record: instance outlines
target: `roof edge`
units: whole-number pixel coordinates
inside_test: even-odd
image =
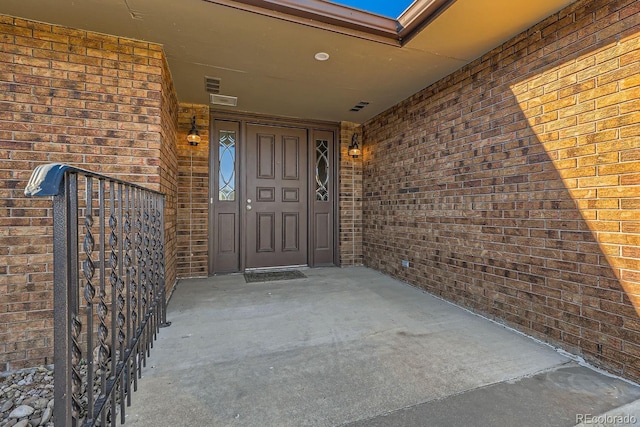
[[[430,22],[456,0],[416,0],[397,20],[347,6],[324,0],[204,0],[209,2],[283,20],[343,34],[392,45],[399,47]]]

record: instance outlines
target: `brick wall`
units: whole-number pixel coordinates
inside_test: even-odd
[[[209,171],[209,109],[208,105],[180,104],[178,119],[178,130],[176,144],[178,152],[178,221],[177,234],[178,278],[208,276],[208,247]],[[192,146],[187,142],[186,137],[191,127],[191,118],[196,115],[196,124],[201,137],[201,141],[198,146]]]
[[[166,58],[163,54],[162,71],[162,104],[160,109],[161,119],[161,139],[162,143],[160,149],[160,189],[165,195],[165,284],[168,295],[172,290],[177,278],[177,251],[178,201],[178,165],[177,148],[175,142],[177,137],[178,123],[178,104],[176,94]]]
[[[640,1],[579,1],[364,124],[364,262],[369,265],[469,308],[498,319],[525,332],[584,356],[588,361],[638,382],[640,378],[640,77]],[[401,268],[402,259],[410,261],[410,268]]]
[[[362,239],[363,235],[362,212],[362,174],[363,170],[362,157],[355,159],[348,155],[348,148],[352,143],[354,133],[358,134],[358,142],[362,145],[362,136],[360,126],[350,122],[341,122],[340,127],[340,143],[339,186],[339,238],[340,266],[347,266],[362,265]]]
[[[161,46],[149,43],[77,30],[0,15],[0,371],[52,362],[52,286],[51,199],[24,198],[23,191],[32,171],[39,164],[54,162],[66,163],[167,191],[168,237],[173,233],[175,205],[175,151],[171,147],[175,139],[175,120],[171,117],[177,103]],[[168,241],[167,266],[169,287],[175,270],[175,245]]]

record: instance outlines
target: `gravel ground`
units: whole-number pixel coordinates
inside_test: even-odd
[[[34,427],[41,426],[50,427],[54,426],[53,419],[54,395],[54,378],[53,365],[46,365],[22,370],[10,373],[0,373],[0,427]],[[82,415],[86,414],[87,403],[87,362],[81,361],[79,368],[79,374],[83,379],[81,392],[80,403],[83,408]],[[94,373],[94,379],[91,383],[95,397],[100,395],[101,371],[98,367]],[[107,368],[106,372],[107,378],[110,373],[110,358],[106,364]],[[119,407],[116,407],[116,414],[119,414]],[[111,418],[107,412],[107,421]],[[80,424],[85,420],[81,417]],[[100,425],[99,419],[96,425]],[[116,401],[119,402],[119,395]]]
[[[39,366],[41,367],[27,369],[12,373],[0,374],[0,427],[18,427],[53,426],[52,415],[54,402],[53,370],[53,366]]]

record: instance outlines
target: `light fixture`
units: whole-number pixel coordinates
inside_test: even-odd
[[[348,154],[354,158],[354,159],[361,155],[361,149],[359,148],[358,141],[358,134],[354,132],[352,139],[352,143],[348,148]]]
[[[324,61],[328,60],[330,56],[328,53],[324,52],[317,52],[314,56],[315,59],[319,61]]]
[[[201,140],[198,130],[196,126],[196,117],[195,114],[192,118],[191,123],[191,128],[187,136],[187,140],[191,146],[197,146]]]

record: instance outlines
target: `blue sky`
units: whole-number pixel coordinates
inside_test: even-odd
[[[330,0],[335,2],[382,15],[393,18],[398,18],[401,13],[414,1],[412,0]]]

